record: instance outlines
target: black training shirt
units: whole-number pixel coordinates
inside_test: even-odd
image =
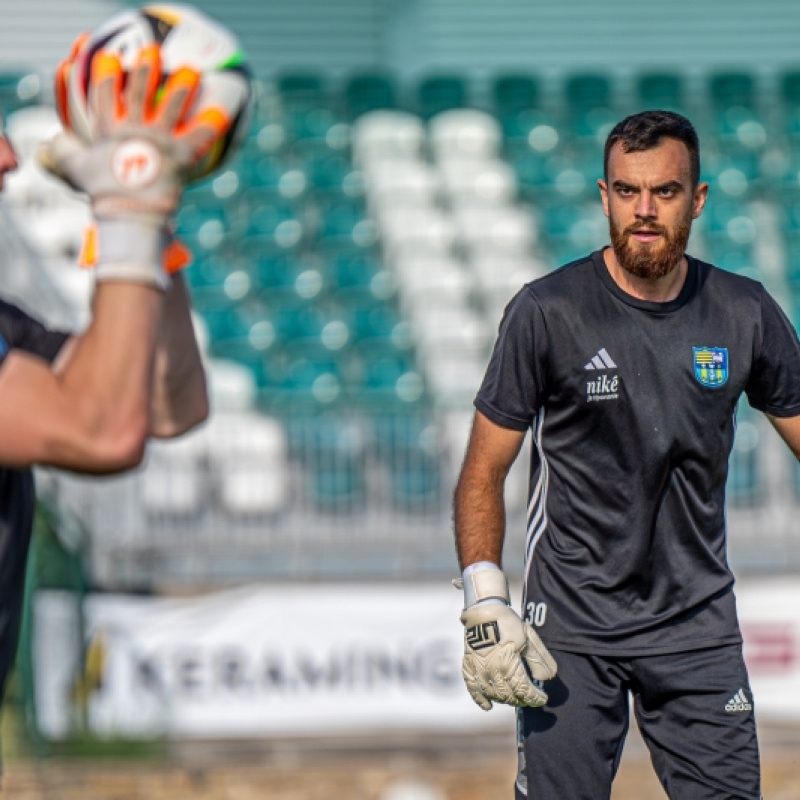
[[[777,417],[800,416],[800,343],[790,322],[759,283],[690,258],[686,282],[677,299],[666,303],[644,302],[623,292],[610,276],[599,251],[526,285],[507,306],[491,361],[474,405],[498,425],[521,431],[531,428],[533,437],[526,558],[525,612],[547,645],[564,650],[620,656],[675,652],[740,641],[725,540],[725,485],[734,433],[736,403],[743,391],[753,407]]]
[[[10,469],[0,467],[0,700],[7,674],[15,655],[22,603],[26,560],[32,527],[35,500],[32,474],[29,469]],[[5,358],[12,349],[20,349],[52,362],[65,342],[67,335],[49,331],[16,307],[0,300],[0,369]]]

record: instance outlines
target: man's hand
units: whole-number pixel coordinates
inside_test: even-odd
[[[466,686],[474,701],[484,710],[491,710],[492,701],[516,706],[540,707],[547,702],[547,695],[543,690],[540,682],[553,678],[557,670],[556,663],[531,626],[525,623],[509,605],[508,585],[503,573],[495,567],[473,571],[464,581],[467,605],[460,618],[465,627],[465,649],[462,670]]]
[[[98,280],[130,280],[152,284],[163,288],[167,281],[161,265],[161,252],[166,244],[165,224],[178,205],[188,169],[201,159],[231,122],[222,111],[213,107],[191,117],[190,110],[200,84],[199,73],[183,68],[172,74],[161,89],[161,60],[157,45],[143,49],[126,80],[118,57],[103,52],[94,58],[88,94],[93,144],[86,145],[67,129],[42,148],[39,155],[43,166],[74,188],[88,195],[98,224],[97,244]],[[69,62],[59,73],[61,82],[67,79]]]

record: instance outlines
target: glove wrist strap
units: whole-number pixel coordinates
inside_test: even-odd
[[[126,218],[100,218],[97,223],[96,264],[95,273],[97,282],[113,281],[143,283],[164,291],[168,287],[170,280],[163,266],[162,254],[168,243],[169,237],[163,225],[145,220]]]
[[[467,568],[463,574],[464,608],[468,608],[480,602],[488,600],[498,600],[510,606],[510,593],[507,579],[504,573],[495,565],[487,564],[484,568],[483,564],[477,568]]]

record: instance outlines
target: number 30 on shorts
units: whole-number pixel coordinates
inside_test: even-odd
[[[547,605],[543,602],[539,603],[529,602],[526,605],[526,619],[536,627],[540,627],[544,625],[547,613]]]

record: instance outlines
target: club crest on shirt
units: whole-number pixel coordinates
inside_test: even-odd
[[[694,374],[699,383],[705,386],[716,387],[725,384],[728,378],[728,353],[727,348],[703,347],[693,347]]]

